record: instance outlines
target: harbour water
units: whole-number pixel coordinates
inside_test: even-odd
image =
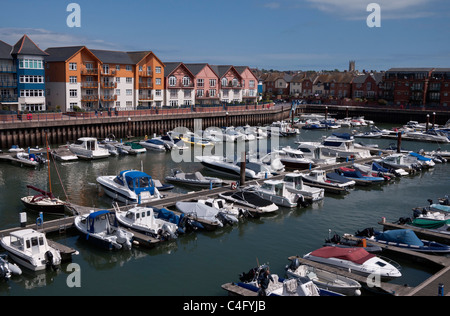
[[[321,247],[330,230],[339,234],[350,233],[369,227],[382,228],[378,223],[384,216],[388,222],[412,215],[412,208],[427,205],[427,199],[436,199],[449,194],[450,172],[450,163],[437,165],[432,169],[385,184],[368,187],[356,187],[348,194],[341,196],[327,194],[323,201],[304,208],[282,209],[274,215],[241,221],[238,225],[225,227],[212,232],[197,231],[180,236],[177,240],[162,244],[153,249],[135,247],[130,251],[107,252],[93,247],[73,231],[50,236],[55,240],[80,251],[71,261],[80,267],[78,287],[70,287],[73,276],[71,266],[64,264],[59,271],[49,271],[37,274],[25,271],[22,275],[0,283],[0,295],[78,296],[107,295],[194,296],[223,296],[228,294],[220,287],[223,283],[238,281],[238,275],[261,263],[270,263],[271,272],[284,277],[284,266],[289,263],[287,257],[295,255],[300,256]],[[154,178],[163,180],[172,168],[180,168],[187,172],[198,170],[205,174],[214,175],[197,162],[177,163],[172,161],[170,153],[149,152],[136,156],[112,157],[104,160],[57,163],[51,166],[52,186],[54,194],[66,200],[66,192],[70,201],[76,204],[101,208],[110,208],[112,202],[95,182],[98,175],[115,174],[124,169],[142,169]],[[45,188],[47,182],[47,167],[36,170],[2,162],[0,169],[0,229],[19,226],[19,213],[25,210],[19,198],[28,194],[27,184]],[[398,257],[388,256],[402,265],[402,278],[390,282],[416,286],[435,272],[431,269]],[[290,145],[294,148],[296,140],[315,141],[335,131],[302,131],[299,136],[280,138],[280,146]],[[433,150],[440,146],[443,150],[450,150],[450,146],[419,142],[403,141],[402,147],[409,150]],[[380,148],[384,148],[394,141],[383,139],[361,140],[368,144],[378,144]],[[34,223],[39,214],[27,211],[28,223]],[[192,189],[176,187],[175,192],[184,193]],[[378,124],[383,128],[389,128],[393,126]],[[52,218],[45,214],[44,220]],[[340,132],[350,131],[343,128]]]

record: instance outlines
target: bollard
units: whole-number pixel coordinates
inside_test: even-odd
[[[444,284],[442,283],[440,283],[438,289],[438,296],[444,296]]]
[[[212,181],[211,179],[209,184],[211,184],[209,186],[211,191],[213,188]]]

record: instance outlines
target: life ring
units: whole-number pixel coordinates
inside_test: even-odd
[[[236,182],[232,182],[231,184],[231,188],[232,190],[236,190],[237,189],[237,185]]]
[[[41,226],[43,223],[43,221],[41,217],[38,217],[36,220],[36,224],[37,226]]]

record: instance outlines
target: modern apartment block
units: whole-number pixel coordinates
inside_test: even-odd
[[[59,109],[64,112],[71,111],[76,107],[83,109],[105,110],[114,109],[121,110],[134,109],[138,106],[161,106],[163,101],[164,80],[164,64],[151,52],[126,52],[102,50],[91,50],[84,46],[62,47],[49,48],[45,51],[50,55],[46,58],[47,100],[48,108]]]
[[[41,111],[46,110],[44,58],[48,54],[43,51],[25,34],[14,46],[8,44],[0,41],[0,101],[1,109],[16,111]]]

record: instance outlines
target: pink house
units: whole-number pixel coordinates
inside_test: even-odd
[[[231,103],[242,102],[242,78],[240,74],[234,66],[228,65],[210,65],[219,78],[220,82],[220,88],[221,92],[220,97],[220,102]]]
[[[234,68],[238,71],[242,79],[242,100],[247,103],[255,103],[257,100],[257,96],[258,80],[254,73],[252,72],[248,66],[235,66]]]
[[[194,63],[187,63],[189,64],[184,64],[189,71],[193,74],[194,78],[195,104],[201,104],[199,105],[210,104],[220,104],[219,94],[220,90],[220,86],[219,77],[209,64],[205,63],[196,64]]]
[[[181,62],[167,62],[165,69],[165,95],[164,104],[175,107],[186,106],[190,106],[195,104],[195,89],[194,91],[195,78],[194,74]]]

